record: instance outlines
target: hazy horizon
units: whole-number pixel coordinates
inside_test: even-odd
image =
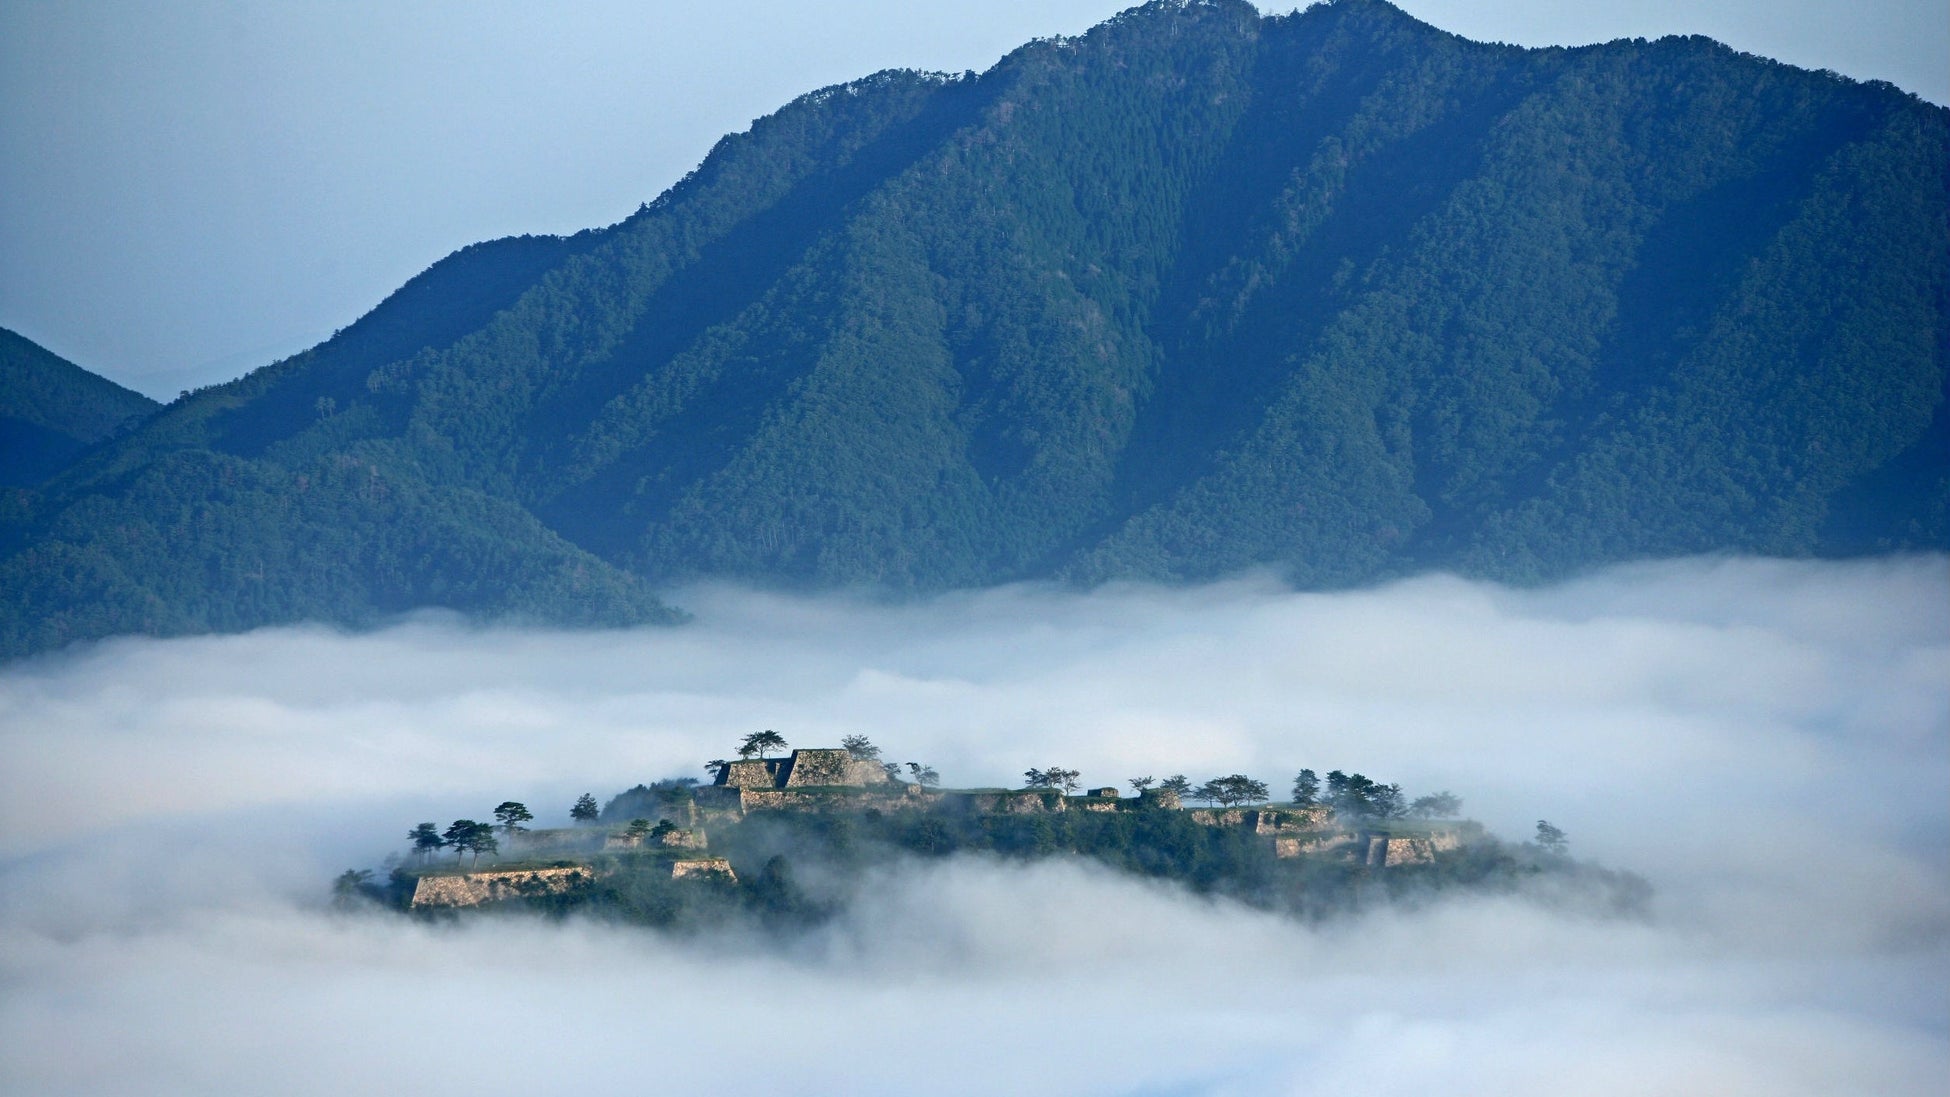
[[[979,71],[1033,37],[1079,33],[1129,5],[1095,0],[1043,4],[966,0],[892,6],[881,0],[705,7],[591,3],[537,10],[453,5],[239,7],[201,0],[187,4],[120,3],[99,8],[29,2],[0,8],[0,244],[0,323],[93,371],[165,400],[181,389],[225,381],[323,340],[441,257],[474,242],[520,233],[568,233],[616,222],[692,169],[716,140],[808,91],[889,67]],[[1885,79],[1938,104],[1950,101],[1950,56],[1941,48],[1944,11],[1931,0],[1676,3],[1652,0],[1594,8],[1521,1],[1405,0],[1409,14],[1464,36],[1533,46],[1702,33],[1746,51],[1864,79]]]
[[[1936,555],[1846,562],[1697,558],[1620,567],[1527,590],[1431,575],[1346,593],[1296,592],[1260,575],[1189,588],[1121,584],[1086,593],[1028,584],[893,605],[705,586],[682,593],[696,622],[677,628],[584,632],[484,627],[429,613],[362,635],[314,626],[175,640],[122,638],[7,665],[0,680],[0,1088],[22,1093],[242,1093],[274,1074],[287,1093],[336,1093],[376,1077],[428,1094],[640,1084],[710,1088],[735,1070],[741,1092],[966,1093],[1213,1094],[1447,1090],[1523,1094],[1932,1092],[1950,1065],[1950,815],[1942,799],[1950,762],[1950,558]],[[1453,789],[1471,814],[1512,840],[1546,817],[1570,833],[1573,853],[1645,875],[1656,890],[1649,920],[1603,918],[1539,895],[1461,895],[1312,926],[1065,860],[1026,865],[970,857],[893,868],[835,923],[805,935],[756,939],[732,930],[690,941],[613,926],[490,918],[445,929],[390,915],[336,916],[323,903],[332,875],[403,849],[407,829],[518,798],[558,826],[575,796],[686,773],[766,726],[807,747],[864,731],[895,757],[937,765],[948,785],[1012,784],[1026,766],[1071,765],[1096,785],[1143,774],[1248,772],[1284,789],[1297,767],[1355,769],[1419,792]]]

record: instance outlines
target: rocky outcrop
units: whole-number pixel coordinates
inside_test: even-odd
[[[500,900],[558,894],[593,879],[593,874],[584,866],[565,866],[539,869],[491,871],[449,875],[429,875],[418,878],[410,905],[414,909],[467,907]]]

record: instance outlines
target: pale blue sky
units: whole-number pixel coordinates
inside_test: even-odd
[[[0,1],[0,322],[85,366],[157,396],[229,378],[309,345],[352,320],[438,257],[474,241],[520,232],[569,232],[616,221],[692,168],[714,141],[807,90],[889,67],[979,71],[1030,37],[1077,33],[1128,5],[1114,0],[726,0],[716,3],[606,0],[546,5],[468,0],[414,3],[241,3],[234,0]],[[1468,37],[1543,46],[1675,33],[1703,33],[1750,52],[1896,84],[1938,103],[1950,101],[1950,0],[1637,0],[1593,6],[1553,0],[1403,0],[1411,14]]]

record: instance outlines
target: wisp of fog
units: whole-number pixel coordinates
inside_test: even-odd
[[[704,586],[676,593],[696,621],[675,629],[579,632],[486,628],[431,614],[358,636],[315,627],[179,640],[123,639],[0,668],[0,1089],[10,1094],[451,1093],[663,1092],[1221,1095],[1278,1093],[1717,1094],[1934,1093],[1950,1066],[1950,559],[1932,556],[1836,563],[1717,559],[1635,565],[1540,589],[1515,589],[1432,575],[1353,593],[1295,593],[1263,575],[1198,587],[1006,588],[895,605]],[[948,786],[1018,784],[1026,767],[1072,766],[1093,786],[1144,775],[1249,773],[1282,790],[1299,768],[1358,770],[1417,794],[1453,789],[1470,815],[1513,840],[1546,818],[1569,834],[1573,854],[1643,875],[1656,889],[1649,918],[1609,918],[1524,895],[1461,895],[1308,924],[1079,862],[949,859],[880,869],[842,916],[787,940],[734,931],[687,938],[573,919],[481,918],[446,924],[327,908],[331,877],[401,850],[415,822],[485,815],[506,798],[561,826],[576,795],[688,775],[766,727],[805,747],[866,733],[893,758],[935,765]]]

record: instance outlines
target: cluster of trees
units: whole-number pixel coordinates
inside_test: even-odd
[[[493,810],[495,823],[491,824],[468,819],[457,819],[442,832],[434,822],[424,822],[415,826],[407,836],[415,855],[426,860],[445,848],[455,850],[457,865],[461,857],[471,853],[475,865],[482,854],[493,855],[500,850],[500,839],[494,834],[498,826],[503,837],[511,839],[527,830],[525,824],[533,820],[533,814],[520,802],[504,801]]]
[[[1327,806],[1343,817],[1373,819],[1417,818],[1442,819],[1460,816],[1462,801],[1448,790],[1407,801],[1399,784],[1382,784],[1360,773],[1350,774],[1337,770],[1327,773],[1324,792],[1320,777],[1312,769],[1302,769],[1295,779],[1290,802],[1296,807]],[[1161,779],[1150,776],[1130,778],[1128,784],[1141,795],[1153,787],[1187,801],[1201,801],[1226,807],[1266,802],[1271,798],[1268,783],[1237,772],[1196,784],[1181,773]],[[1059,767],[1025,770],[1026,787],[1059,789],[1070,793],[1078,789],[1079,771]]]
[[[841,745],[854,760],[877,763],[882,766],[890,780],[901,780],[904,770],[909,780],[926,787],[938,786],[940,780],[939,773],[934,767],[918,762],[895,763],[883,760],[880,748],[864,735],[855,734],[842,737]]]
[[[659,780],[650,784],[639,784],[612,797],[597,813],[597,818],[613,820],[633,820],[640,817],[653,818],[679,813],[694,801],[698,780],[690,777],[676,777]]]
[[[457,819],[443,833],[434,822],[421,822],[407,835],[415,854],[423,859],[430,858],[444,848],[452,848],[456,853],[456,863],[467,853],[473,853],[476,864],[482,853],[492,854],[498,852],[499,844],[492,825],[469,819]]]
[[[768,750],[782,751],[788,748],[788,744],[784,737],[775,731],[768,729],[747,735],[736,750],[741,759],[749,759],[755,756],[762,760]]]
[[[1561,855],[1568,851],[1568,838],[1564,831],[1544,820],[1537,820],[1533,843],[1550,854]]]
[[[1129,783],[1135,791],[1142,795],[1154,786],[1165,792],[1173,793],[1181,800],[1197,800],[1224,806],[1265,802],[1270,796],[1267,784],[1239,773],[1215,778],[1195,787],[1183,773],[1160,780],[1150,776],[1129,779]]]
[[[1269,798],[1269,790],[1266,783],[1241,774],[1233,774],[1212,779],[1192,791],[1193,798],[1226,806],[1264,802]]]
[[[1326,776],[1324,794],[1320,777],[1312,769],[1302,769],[1296,777],[1292,789],[1292,802],[1297,806],[1326,805],[1340,816],[1371,819],[1424,818],[1453,818],[1461,814],[1462,800],[1447,790],[1408,801],[1399,784],[1383,784],[1359,773],[1349,774],[1339,770],[1330,771]]]
[[[1025,783],[1027,788],[1053,789],[1072,794],[1079,789],[1080,771],[1055,766],[1045,769],[1030,768],[1024,772]]]

